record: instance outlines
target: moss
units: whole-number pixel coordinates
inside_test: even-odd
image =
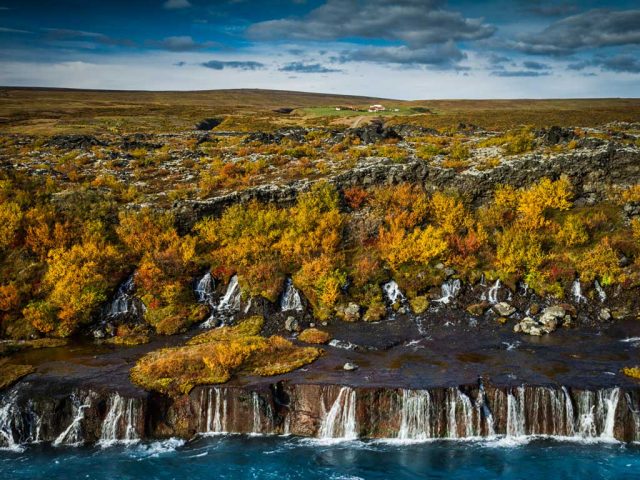
[[[12,385],[21,378],[35,371],[34,367],[30,365],[10,364],[5,359],[0,365],[0,391]]]
[[[622,370],[623,374],[632,378],[640,380],[640,366],[635,366],[637,367],[624,367]]]
[[[28,349],[33,349],[52,348],[64,346],[69,342],[65,339],[47,338],[40,338],[42,339],[8,341],[0,343],[0,355],[5,355]]]
[[[381,302],[375,302],[377,303],[372,303],[366,311],[362,319],[367,322],[374,322],[379,321],[383,318],[386,313],[386,309],[385,305]]]
[[[265,376],[287,373],[313,361],[322,354],[322,350],[312,347],[299,347],[279,336],[264,338],[258,334],[263,324],[262,317],[252,317],[235,326],[216,329],[194,337],[185,346],[161,349],[150,353],[142,357],[131,370],[130,375],[133,382],[145,389],[172,395],[186,394],[197,385],[223,383],[240,374],[251,374]]]
[[[425,296],[417,296],[409,300],[410,305],[412,309],[415,314],[420,314],[427,310],[430,304],[429,299]]]
[[[149,343],[150,339],[149,335],[143,334],[134,334],[132,335],[122,336],[118,336],[112,337],[104,341],[108,344],[126,346],[132,346],[144,344]]]
[[[316,344],[323,344],[328,342],[332,338],[327,332],[314,328],[308,328],[301,332],[298,338],[301,342]]]

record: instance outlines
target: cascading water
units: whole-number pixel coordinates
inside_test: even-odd
[[[252,409],[253,419],[252,434],[260,434],[262,430],[261,429],[262,424],[261,420],[260,407],[260,400],[259,396],[256,392],[252,392]]]
[[[202,420],[201,429],[202,433],[217,434],[226,433],[228,430],[227,426],[228,408],[226,389],[214,387],[210,387],[202,390],[201,405],[207,408],[202,410],[205,414]]]
[[[449,280],[443,283],[441,288],[442,292],[441,294],[441,298],[434,301],[445,304],[449,304],[459,293],[461,288],[461,281],[458,279],[452,279],[454,280]]]
[[[13,388],[3,399],[0,409],[0,447],[9,450],[20,450],[20,434],[22,427],[22,420],[17,403],[17,398],[18,392],[17,388]]]
[[[289,277],[286,282],[284,290],[280,300],[280,309],[282,312],[295,311],[300,312],[304,310],[302,302],[300,293],[294,286],[292,281]]]
[[[108,446],[117,443],[130,443],[139,440],[137,425],[140,414],[141,414],[138,403],[135,398],[125,398],[117,393],[115,393],[109,397],[107,413],[103,421],[101,431],[101,435],[98,443],[103,446]]]
[[[579,304],[580,303],[587,303],[587,299],[582,293],[581,285],[580,281],[577,277],[573,283],[571,289],[572,295],[575,302]]]
[[[106,312],[106,317],[111,319],[123,316],[139,316],[144,313],[145,307],[143,303],[136,297],[134,295],[135,290],[134,275],[131,275],[125,282],[120,285],[112,301],[109,305]]]
[[[71,395],[72,409],[72,413],[73,417],[71,422],[65,430],[53,441],[53,445],[65,445],[76,446],[81,444],[84,442],[82,426],[85,415],[85,410],[91,406],[91,395],[83,395],[75,392]]]
[[[501,288],[501,283],[499,279],[489,288],[488,292],[483,292],[481,296],[481,301],[487,301],[492,304],[497,304],[499,300],[498,296]]]
[[[397,438],[403,440],[425,440],[433,437],[432,426],[431,403],[431,398],[428,390],[411,390],[403,389],[401,392],[401,420]]]
[[[515,394],[512,392],[507,393],[507,414],[506,437],[522,437],[526,435],[525,422],[526,422],[525,411],[525,391],[524,387],[517,387]]]
[[[224,295],[213,309],[211,316],[206,321],[201,324],[201,328],[208,328],[216,326],[220,322],[224,324],[231,320],[236,313],[240,310],[242,296],[238,281],[237,275],[234,275],[230,280]]]
[[[393,280],[383,284],[382,288],[385,296],[391,305],[395,305],[397,302],[401,302],[405,301],[405,296],[401,291],[399,285]]]
[[[580,437],[592,439],[597,438],[614,440],[615,416],[620,394],[619,387],[595,392],[589,391],[580,392],[578,395],[578,423],[576,431]]]
[[[358,438],[356,415],[356,392],[352,387],[341,387],[341,388],[336,398],[331,407],[324,417],[318,434],[319,438],[326,439],[335,439],[352,440]]]
[[[215,282],[210,272],[209,271],[198,281],[194,290],[196,298],[199,303],[206,304],[213,308],[215,307],[214,296]]]
[[[594,283],[594,287],[597,293],[600,302],[604,302],[607,298],[607,295],[603,288],[598,281],[599,280],[595,280]]]

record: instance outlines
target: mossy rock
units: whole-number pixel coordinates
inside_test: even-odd
[[[468,306],[467,306],[466,310],[470,315],[477,316],[482,316],[487,310],[490,306],[489,302],[484,301],[483,302],[472,304]]]
[[[374,322],[382,320],[386,314],[386,307],[381,303],[379,304],[374,304],[369,307],[363,316],[363,320],[367,322]]]
[[[424,312],[428,309],[430,304],[429,299],[425,296],[417,296],[409,300],[412,311],[416,314],[420,314]]]

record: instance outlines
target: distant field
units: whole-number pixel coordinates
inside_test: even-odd
[[[30,134],[75,133],[179,132],[189,130],[201,119],[213,116],[225,116],[225,121],[219,129],[256,130],[267,130],[289,125],[307,125],[326,124],[358,116],[367,117],[384,116],[390,121],[414,123],[435,128],[455,127],[460,123],[474,124],[487,128],[508,128],[524,125],[544,126],[549,125],[595,126],[614,121],[640,121],[640,99],[538,100],[436,100],[404,101],[365,97],[282,91],[256,90],[224,90],[189,92],[153,92],[10,88],[0,88],[0,132]],[[334,110],[337,105],[351,105],[363,109],[374,103],[380,103],[389,109],[398,108],[398,112],[371,113],[364,111]],[[289,115],[273,112],[279,108],[293,108],[293,112]],[[417,109],[427,109],[428,113],[422,113]]]

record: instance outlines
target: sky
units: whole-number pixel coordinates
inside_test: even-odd
[[[640,97],[640,0],[557,0],[264,0],[260,1],[242,0],[0,0],[0,85],[135,90],[201,90],[227,88],[260,88],[363,95],[403,99]]]

